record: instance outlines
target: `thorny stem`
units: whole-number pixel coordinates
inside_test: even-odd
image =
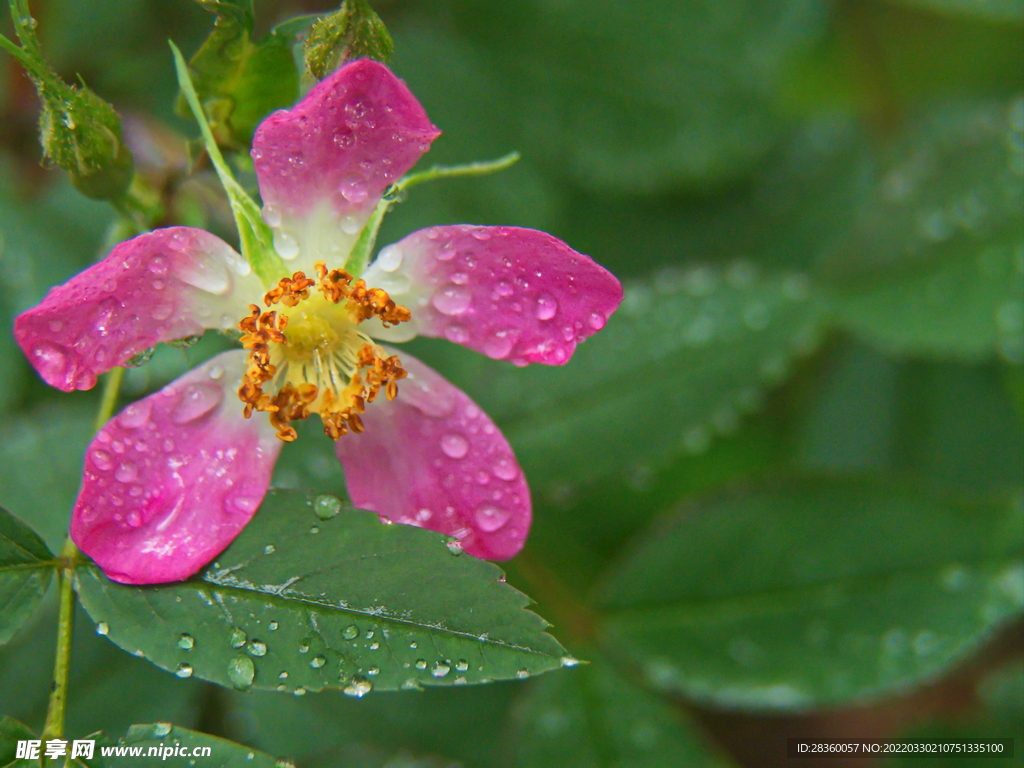
[[[65,542],[59,559],[60,565],[58,572],[59,608],[56,651],[52,687],[42,736],[43,740],[62,738],[64,733],[65,718],[75,604],[73,587],[74,573],[80,552],[69,536]],[[117,402],[125,369],[118,367],[108,372],[105,379],[100,406],[93,431],[98,431],[112,416]]]

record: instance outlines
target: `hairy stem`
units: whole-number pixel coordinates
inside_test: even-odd
[[[51,691],[44,728],[42,734],[42,740],[62,738],[64,733],[75,604],[73,587],[74,573],[80,553],[70,537],[65,542],[59,559],[60,565],[58,572],[59,606],[56,653]],[[117,367],[106,374],[100,406],[93,431],[98,431],[112,416],[117,402],[125,369]]]

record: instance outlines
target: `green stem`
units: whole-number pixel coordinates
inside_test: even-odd
[[[45,723],[41,739],[45,740],[63,737],[69,676],[75,605],[73,583],[80,552],[70,537],[65,542],[59,559],[60,565],[58,572],[59,606],[56,653],[52,686]],[[116,406],[125,369],[119,367],[113,369],[106,374],[100,405],[93,431],[98,431],[112,416]]]

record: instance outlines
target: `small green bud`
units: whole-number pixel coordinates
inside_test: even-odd
[[[341,65],[351,60],[365,57],[384,62],[389,61],[393,53],[393,41],[382,21],[365,0],[345,0],[339,10],[318,20],[311,29],[306,41],[304,50],[307,67],[312,75],[320,81]]]
[[[132,155],[123,141],[120,121],[112,106],[86,87],[69,86],[55,77],[43,80],[34,78],[43,106],[40,118],[40,139],[46,159],[69,173],[74,186],[87,197],[104,200],[118,199],[124,195],[132,180],[134,167]]]

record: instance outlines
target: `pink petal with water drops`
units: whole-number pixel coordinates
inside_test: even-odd
[[[133,584],[162,583],[184,579],[196,573],[226,547],[251,519],[269,487],[272,469],[282,445],[266,418],[244,419],[236,391],[246,363],[245,351],[227,351],[178,379],[160,391],[128,406],[99,432],[87,449],[83,485],[72,513],[71,536],[79,548],[94,560],[112,580]]]
[[[150,232],[117,245],[106,258],[49,292],[40,304],[15,318],[15,339],[46,383],[65,391],[93,388],[98,375],[129,360],[138,353],[164,341],[201,334],[206,328],[234,328],[251,302],[259,300],[264,289],[246,261],[218,237],[200,229],[175,227]]]
[[[275,230],[275,247],[292,269],[310,272],[315,261],[323,260],[333,267],[342,267],[362,227],[388,185],[397,180],[416,163],[439,133],[409,90],[385,66],[366,58],[346,64],[311,90],[294,108],[273,113],[257,128],[252,151],[267,223]]]
[[[398,398],[390,402],[383,398],[368,405],[363,416],[364,433],[346,435],[336,442],[336,452],[344,467],[348,491],[355,506],[373,510],[395,522],[416,525],[457,537],[465,551],[482,558],[501,560],[513,557],[523,546],[532,520],[530,495],[524,476],[506,439],[485,413],[464,393],[427,366],[404,352],[388,349],[388,354],[398,354],[409,376],[400,382]]]
[[[370,334],[386,341],[404,341],[418,334],[445,338],[495,358],[523,365],[529,363],[566,364],[579,342],[601,329],[622,300],[622,286],[611,273],[553,236],[532,229],[459,225],[423,229],[384,249],[363,276],[368,284],[386,289],[395,301],[410,308],[413,320],[386,330],[378,323]]]

